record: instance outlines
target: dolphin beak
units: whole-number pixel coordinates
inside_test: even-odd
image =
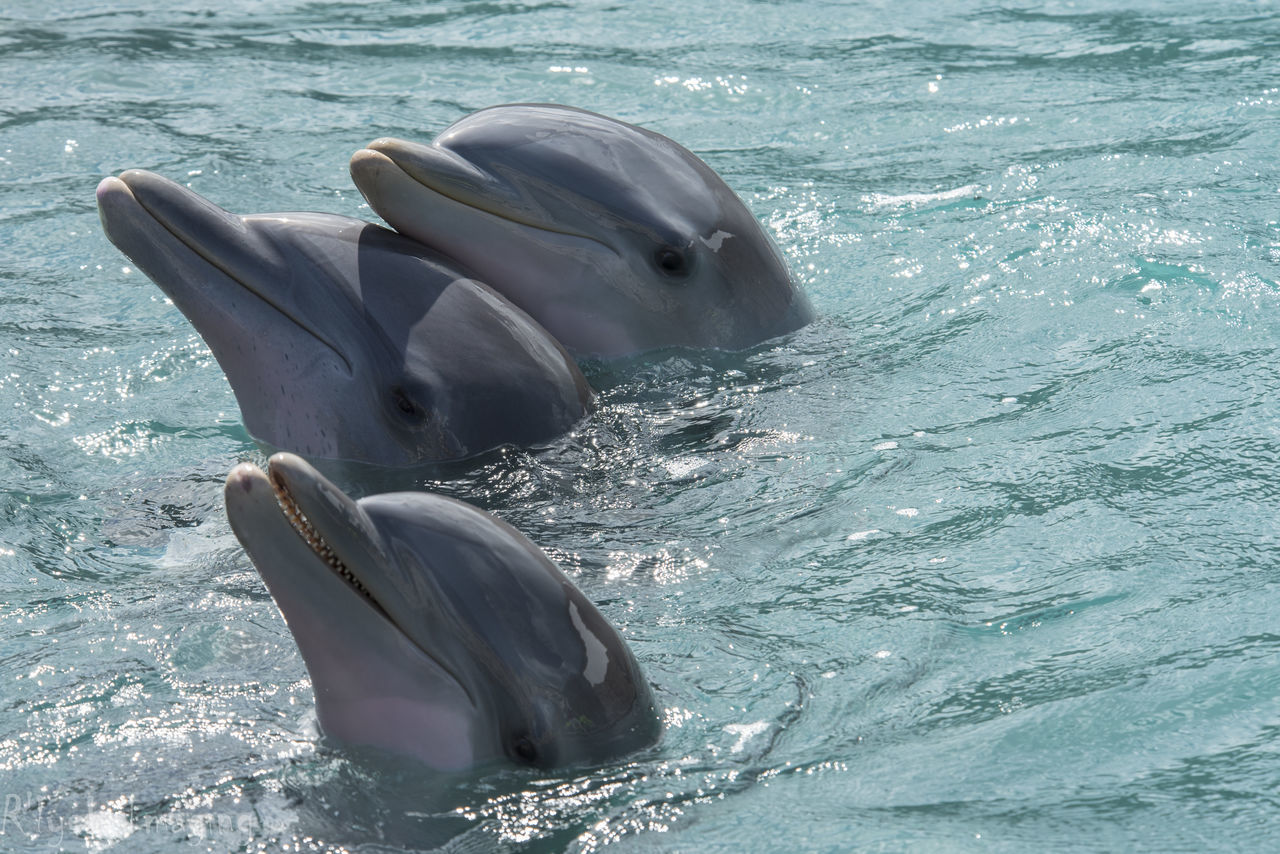
[[[493,194],[497,184],[490,175],[449,149],[434,145],[427,145],[394,138],[379,138],[352,156],[351,171],[366,168],[378,162],[380,158],[388,161],[411,178],[426,187],[454,199],[468,204]]]
[[[107,237],[171,298],[219,354],[219,345],[231,346],[235,341],[219,333],[211,315],[226,307],[227,285],[235,284],[263,301],[331,350],[351,372],[351,362],[333,334],[326,332],[325,311],[310,308],[294,291],[298,260],[283,256],[280,250],[245,218],[229,212],[196,193],[164,177],[144,170],[127,170],[118,177],[103,178],[96,191],[101,222]],[[232,323],[236,336],[243,332],[242,324]]]
[[[127,184],[115,177],[106,177],[96,187],[96,199],[98,204],[101,224],[113,243],[119,242],[117,236],[112,235],[113,223],[118,223],[125,217],[132,206],[139,206]]]
[[[441,222],[453,224],[461,210],[466,209],[520,226],[590,242],[611,252],[617,251],[609,244],[579,230],[565,227],[529,201],[526,194],[508,180],[479,168],[452,150],[436,145],[425,145],[395,138],[380,138],[354,153],[349,164],[353,180],[373,209],[389,221],[408,217],[420,228],[427,228],[433,216],[441,218]],[[445,242],[436,249],[465,261],[465,253],[460,253],[457,246]],[[463,208],[450,207],[451,202]],[[486,245],[482,251],[491,252]]]
[[[354,501],[300,457],[284,452],[272,455],[265,472],[250,464],[240,464],[229,473],[224,492],[228,514],[233,530],[249,552],[277,602],[288,613],[287,603],[299,597],[306,600],[317,586],[333,589],[338,580],[376,613],[374,620],[402,632],[357,573],[388,564],[380,537],[370,520]],[[328,566],[329,574],[317,561]]]
[[[392,138],[379,138],[354,154],[350,163],[352,178],[375,210],[383,203],[397,196],[410,195],[422,202],[424,189],[452,201],[481,212],[537,229],[583,236],[563,229],[539,215],[510,183],[476,166],[462,156],[447,148]]]
[[[278,453],[269,460],[266,473],[249,463],[236,466],[228,476],[224,491],[228,513],[234,531],[246,546],[260,547],[268,541],[277,552],[276,563],[281,554],[291,554],[293,564],[313,564],[317,558],[383,618],[389,620],[385,611],[350,567],[369,565],[370,555],[382,557],[376,531],[356,503],[301,458],[289,453]],[[275,566],[263,573],[265,579],[275,572]]]
[[[116,179],[106,178],[98,187],[98,198],[101,205],[105,193],[108,197],[123,192],[159,225],[206,262],[247,287],[253,282],[285,273],[277,252],[248,228],[243,218],[227,211],[194,192],[162,176],[142,170],[127,170]],[[102,216],[105,230],[113,241],[110,211],[104,208]]]
[[[386,563],[387,557],[377,530],[358,504],[301,457],[281,451],[268,460],[267,476],[281,509],[299,536],[340,576],[386,618],[391,619],[351,567]]]
[[[462,769],[476,760],[475,703],[455,676],[405,637],[378,606],[367,610],[351,595],[364,596],[335,566],[337,552],[326,544],[340,538],[336,531],[311,522],[305,510],[317,516],[351,514],[354,503],[297,456],[280,454],[271,459],[267,473],[248,463],[236,466],[227,477],[224,494],[231,527],[247,551],[293,634],[311,677],[318,717],[324,733],[343,742],[368,745],[413,755],[437,769]]]

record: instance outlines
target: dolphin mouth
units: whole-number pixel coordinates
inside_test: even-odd
[[[280,509],[294,531],[312,551],[320,559],[357,594],[365,600],[367,604],[398,629],[394,620],[321,534],[305,513],[290,491],[288,485],[278,467],[268,464],[268,479]]]
[[[469,684],[460,678],[457,672],[403,627],[341,556],[338,549],[323,534],[313,518],[309,516],[288,483],[291,476],[299,478],[301,491],[315,502],[318,483],[325,483],[331,488],[337,501],[356,504],[338,488],[329,483],[304,459],[283,451],[269,458],[265,474],[281,513],[299,538],[343,583],[409,644],[416,649],[457,685],[473,706],[478,704]]]
[[[237,265],[245,265],[252,247],[253,237],[243,218],[219,207],[177,183],[145,170],[133,169],[102,180],[97,189],[97,197],[104,228],[109,238],[172,298],[184,285],[174,282],[172,276],[153,276],[131,250],[136,248],[140,221],[143,216],[200,260],[273,309],[297,327],[333,352],[351,374],[355,369],[349,357],[313,323],[298,314],[262,288],[254,285]],[[272,279],[272,269],[264,263],[261,268],[265,278]],[[133,210],[126,214],[121,211],[121,203]],[[262,252],[258,259],[268,257]]]
[[[589,234],[560,226],[520,209],[514,199],[505,205],[497,189],[503,187],[491,174],[477,167],[458,154],[435,145],[426,145],[388,137],[374,140],[351,157],[352,172],[390,164],[408,179],[448,200],[484,214],[535,230],[583,240],[602,246],[615,254],[620,254],[614,247]]]

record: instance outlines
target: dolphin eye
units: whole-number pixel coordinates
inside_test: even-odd
[[[391,400],[396,409],[407,418],[419,420],[425,417],[424,411],[401,386],[396,386],[391,389]]]
[[[666,246],[657,250],[654,255],[654,262],[660,272],[670,277],[677,278],[685,276],[688,271],[688,260],[684,251],[675,247]]]
[[[537,747],[531,738],[526,734],[521,734],[515,738],[512,744],[512,752],[515,759],[528,764],[532,764],[536,762],[538,758],[538,752]]]

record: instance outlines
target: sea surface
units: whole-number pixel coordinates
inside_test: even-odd
[[[8,0],[0,11],[0,851],[295,852],[1256,851],[1280,849],[1280,14],[1276,2],[920,2],[248,2]],[[448,777],[329,743],[317,733],[309,681],[291,636],[224,518],[221,481],[239,460],[263,461],[216,361],[181,313],[103,237],[93,195],[99,179],[134,166],[160,172],[238,213],[312,209],[376,219],[347,177],[349,154],[380,135],[428,140],[450,122],[482,106],[515,101],[563,102],[615,116],[674,137],[719,170],[776,238],[820,315],[810,327],[743,353],[670,352],[586,368],[601,408],[561,442],[408,473],[416,486],[463,498],[503,516],[544,548],[628,636],[664,710],[661,742],[607,766],[557,774],[504,768]]]

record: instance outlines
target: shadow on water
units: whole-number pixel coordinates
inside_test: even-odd
[[[584,373],[597,394],[597,410],[583,419],[567,437],[527,448],[505,446],[460,460],[392,467],[333,460],[312,460],[325,475],[357,496],[412,489],[435,491],[497,512],[523,502],[541,501],[572,494],[594,483],[603,489],[611,486],[620,465],[619,452],[627,459],[706,449],[710,440],[738,425],[742,398],[784,388],[797,379],[796,359],[777,341],[768,346],[745,352],[673,351],[609,363],[590,361],[583,364]]]

